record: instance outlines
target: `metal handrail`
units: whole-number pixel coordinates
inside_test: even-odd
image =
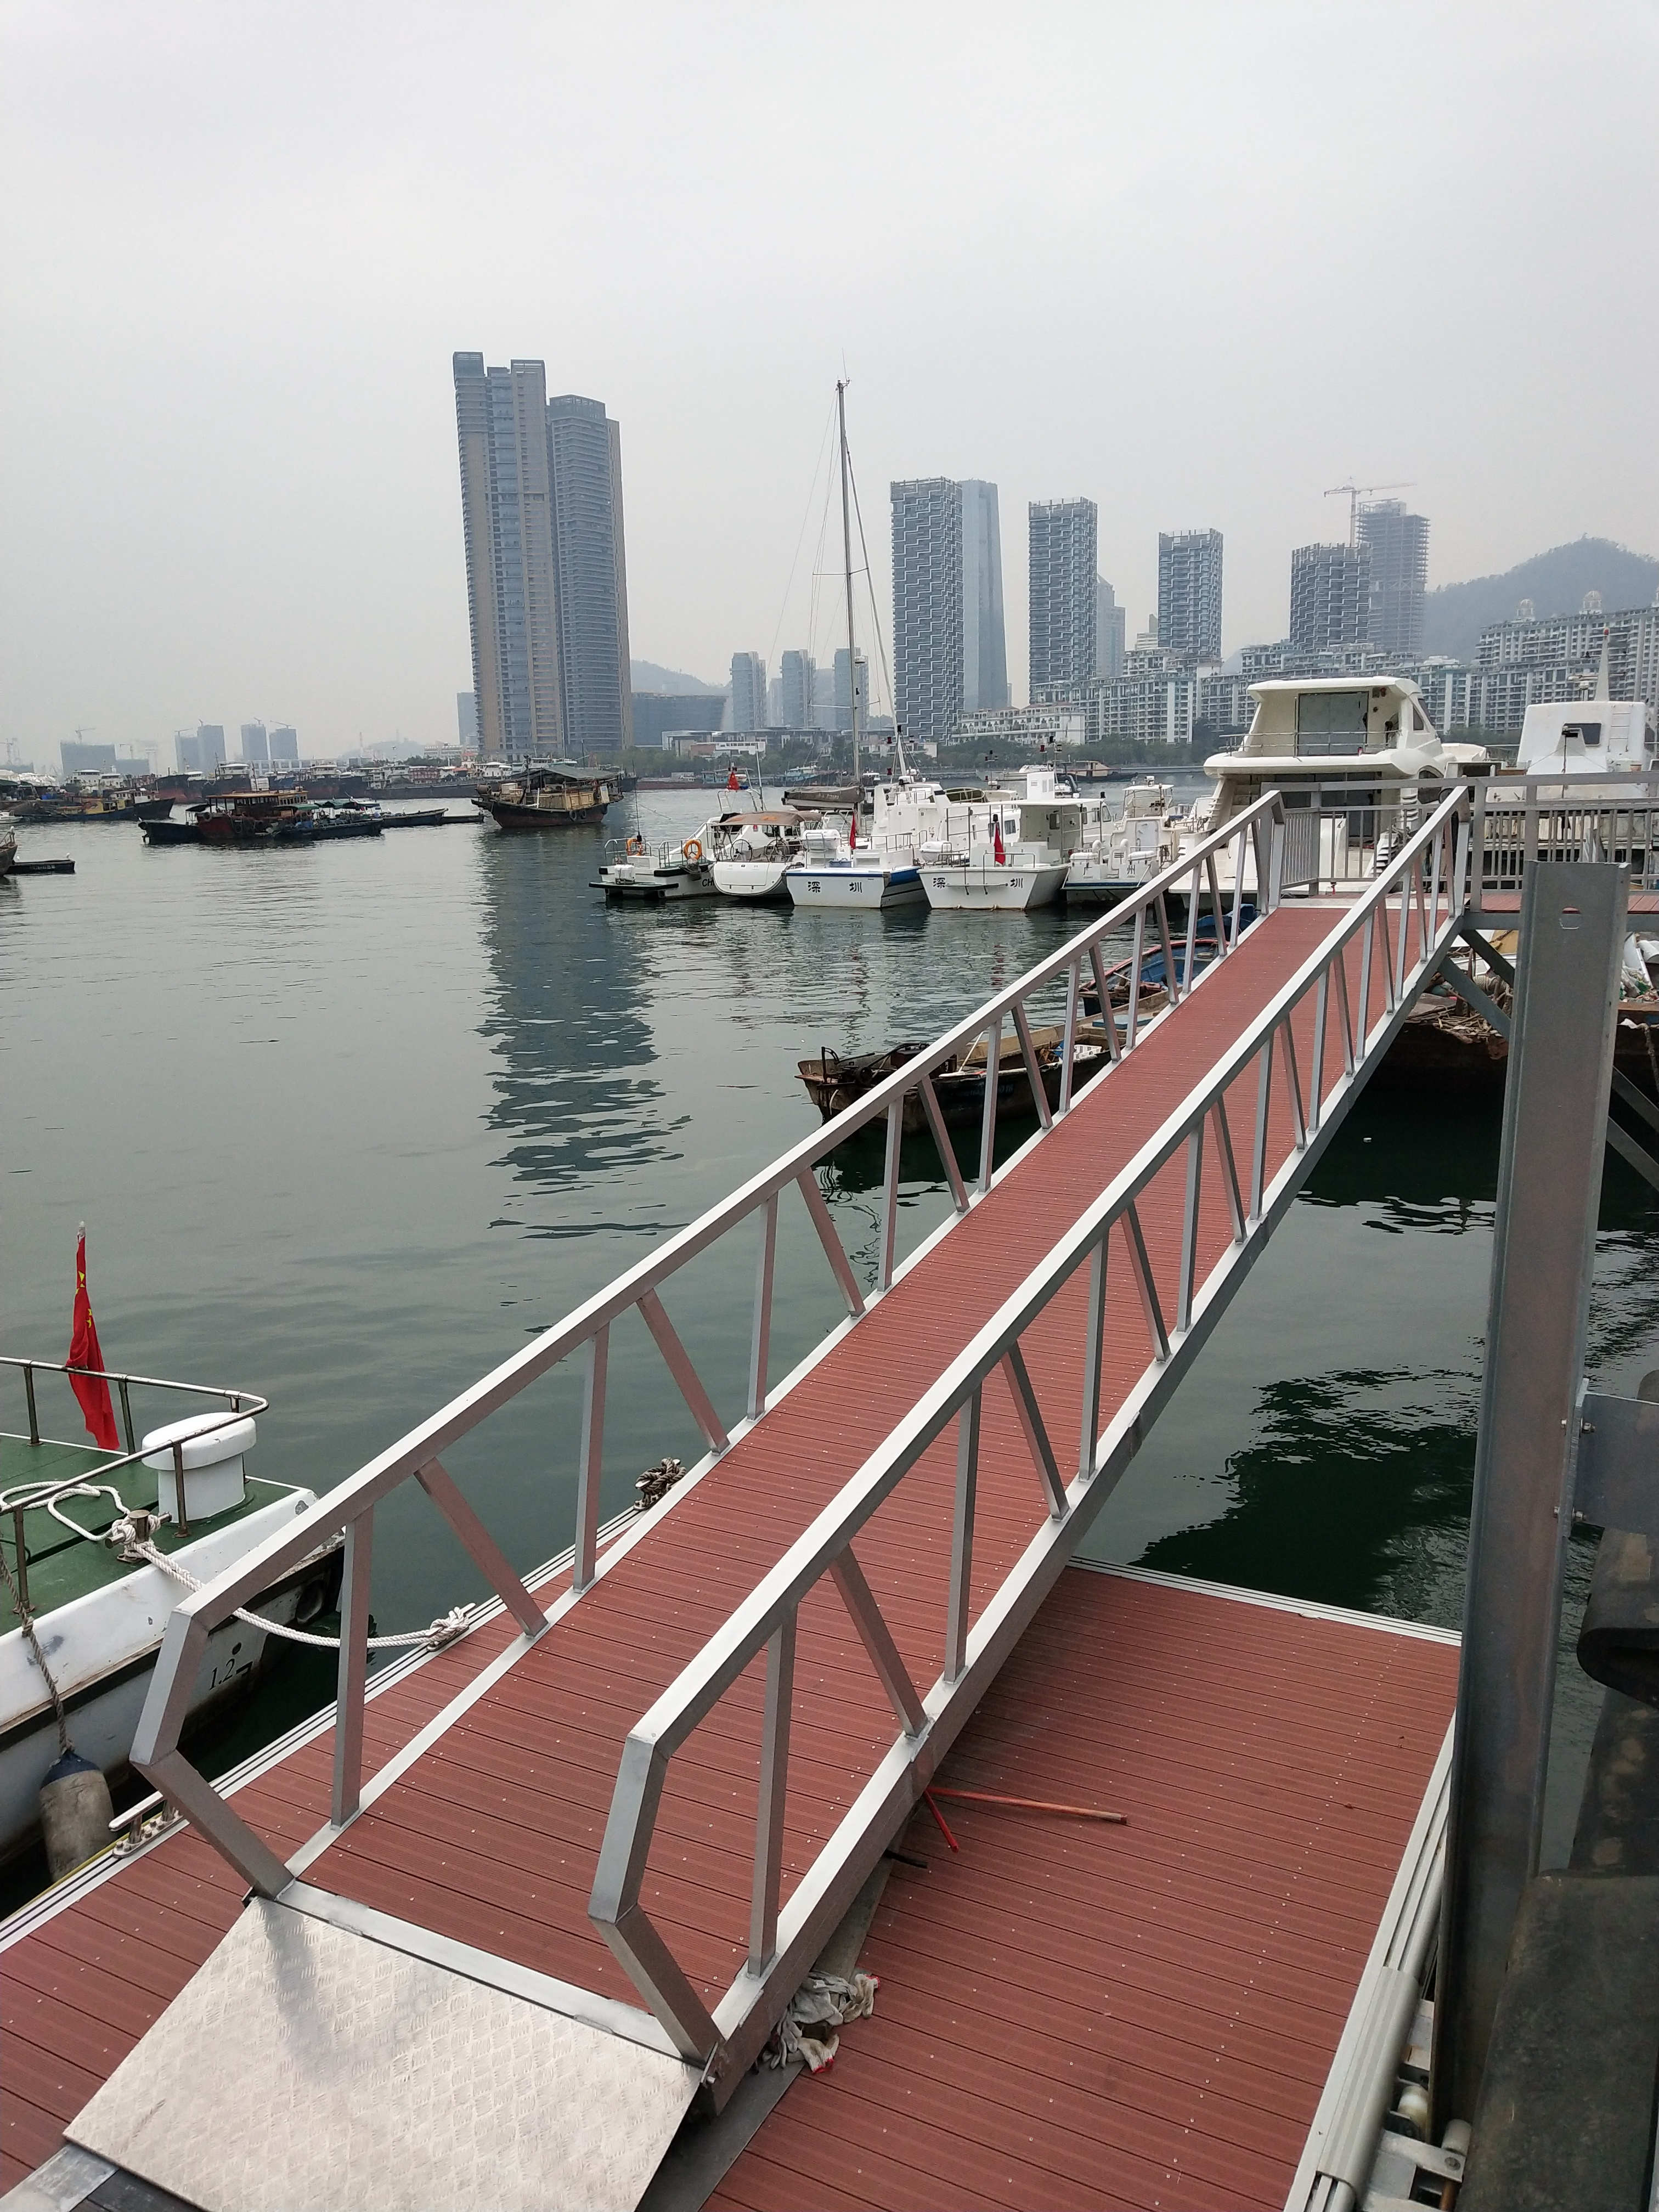
[[[202,1654],[211,1630],[323,1540],[343,1530],[346,1549],[333,1821],[341,1826],[359,1808],[368,1573],[374,1504],[411,1477],[427,1492],[530,1639],[540,1635],[548,1621],[443,1468],[441,1454],[534,1382],[575,1352],[586,1354],[572,1591],[578,1597],[594,1582],[610,1326],[631,1310],[640,1312],[708,1448],[706,1464],[728,1449],[732,1439],[662,1304],[658,1291],[671,1275],[751,1216],[763,1221],[750,1337],[747,1411],[738,1433],[765,1413],[779,1199],[792,1183],[799,1190],[845,1303],[848,1326],[867,1310],[814,1170],[858,1129],[885,1119],[886,1150],[876,1295],[894,1281],[900,1158],[906,1098],[919,1091],[958,1218],[987,1194],[994,1182],[998,1084],[986,1081],[978,1178],[971,1194],[963,1180],[931,1077],[984,1036],[988,1069],[1000,1067],[1003,1023],[1012,1021],[1043,1135],[1054,1124],[1026,1011],[1032,995],[1064,977],[1066,997],[1057,1115],[1068,1112],[1085,965],[1100,994],[1109,1056],[1115,1062],[1235,950],[1245,922],[1238,900],[1227,921],[1217,857],[1231,850],[1236,878],[1248,848],[1269,891],[1260,908],[1276,904],[1285,812],[1279,793],[1271,791],[1221,826],[823,1126],[331,1491],[286,1530],[264,1540],[172,1613],[133,1747],[133,1764],[180,1805],[257,1889],[276,1895],[289,1879],[288,1869],[179,1753],[179,1741]],[[1103,951],[1109,935],[1132,929],[1124,1034],[1120,1038]],[[1146,1015],[1139,1007],[1142,961],[1161,951],[1166,1006]],[[1216,919],[1215,961],[1194,975],[1200,908],[1207,901]],[[1169,899],[1186,888],[1185,964],[1177,968]]]
[[[1234,1044],[990,1319],[635,1725],[623,1747],[588,1910],[594,1923],[684,2055],[728,2077],[749,2063],[854,1889],[909,1811],[1012,1633],[1018,1633],[1112,1485],[1098,1480],[1109,1464],[1126,1465],[1152,1382],[1171,1383],[1304,1174],[1310,1155],[1443,957],[1462,921],[1470,800],[1462,789],[1450,793]],[[641,1901],[662,1791],[672,1756],[763,1650],[768,1665],[746,1964],[711,2014]],[[893,1706],[901,1732],[784,1907],[780,1896],[796,1626],[801,1602],[826,1574],[831,1577]],[[853,1538],[953,1421],[958,1435],[944,1670],[925,1698],[911,1678],[853,1549]],[[975,1622],[969,1618],[981,1392],[997,1369],[1006,1374],[1048,1516],[1045,1551],[1042,1529]],[[1023,1334],[1085,1261],[1091,1269],[1077,1473],[1064,1478],[1019,1346]],[[1149,1369],[1103,1435],[1097,1435],[1109,1240],[1119,1227],[1149,1332]],[[1176,1310],[1166,1322],[1149,1261],[1136,1201],[1185,1148],[1188,1170]],[[1231,1221],[1232,1243],[1206,1279],[1199,1281],[1200,1209],[1206,1127],[1211,1127]],[[1234,1155],[1225,1095],[1257,1063],[1257,1120],[1245,1191]],[[1275,1054],[1292,1108],[1293,1146],[1283,1168],[1269,1174],[1267,1128]],[[1297,1068],[1291,1018],[1314,994],[1314,1046],[1307,1090]],[[1334,1000],[1342,1069],[1327,1095],[1323,1071]],[[1350,948],[1363,932],[1357,1027],[1346,971]],[[1397,896],[1393,930],[1384,920],[1379,979],[1376,925]],[[1381,980],[1382,1018],[1370,1024],[1373,984]]]

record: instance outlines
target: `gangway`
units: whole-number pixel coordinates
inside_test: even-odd
[[[391,2099],[425,2096],[436,2058],[420,2039],[440,2020],[449,2116],[501,2091],[502,2056],[592,2110],[615,2202],[634,2203],[695,2092],[716,2110],[727,2101],[1011,1654],[1422,990],[1470,926],[1472,804],[1462,788],[1449,794],[1364,883],[1326,897],[1286,880],[1285,808],[1271,793],[939,1039],[870,1093],[325,1496],[294,1530],[180,1605],[169,1625],[134,1759],[255,1900],[154,2031],[74,2120],[73,2140],[203,2203],[246,2203],[276,2128],[303,2129],[319,2054],[275,2029],[288,2005],[320,2004],[331,2064],[370,2063]],[[307,1838],[265,1833],[179,1747],[187,1696],[211,1630],[295,1558],[337,1532],[347,1540],[343,1641],[326,1820]],[[412,1480],[441,1511],[501,1600],[442,1661],[447,1696],[401,1736],[377,1724],[364,1656],[374,1510]],[[445,1469],[442,1455],[553,1367],[579,1358],[585,1373],[576,1516],[568,1571],[529,1587]],[[667,1499],[601,1552],[599,1524],[610,1332],[629,1312],[641,1316],[708,1449]],[[744,1413],[722,1416],[669,1316],[663,1291],[690,1261],[740,1229],[757,1248]],[[771,1378],[771,1307],[780,1206],[793,1185],[806,1205],[847,1316],[787,1377]],[[1012,1027],[1039,1113],[1036,1134],[996,1165],[996,1085],[988,1083],[975,1178],[961,1172],[932,1078],[982,1037],[993,1067]],[[863,1285],[837,1237],[815,1171],[849,1135],[878,1123],[887,1138],[874,1285]],[[934,1136],[952,1207],[943,1226],[904,1261],[896,1259],[901,1139],[913,1097]],[[229,2038],[262,2087],[245,2127],[190,2056]],[[1031,1043],[1033,1007],[1064,992],[1065,1074],[1051,1111]],[[1070,1048],[1091,982],[1100,999],[1111,1065],[1074,1093]],[[432,2154],[413,2112],[387,2124],[403,2159]],[[1130,940],[1123,1019],[1114,1023],[1107,957]],[[425,2027],[398,2026],[400,2064],[380,2067],[400,1990]],[[1146,1013],[1140,969],[1155,952],[1167,982],[1163,1010]],[[1193,955],[1202,915],[1216,917],[1217,957],[1195,971]],[[627,2109],[629,2151],[605,2142],[605,2115]],[[1249,867],[1258,911],[1224,894]]]

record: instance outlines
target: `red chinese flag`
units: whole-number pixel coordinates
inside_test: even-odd
[[[994,817],[994,840],[993,849],[994,864],[999,866],[1006,866],[1006,853],[1004,842],[1000,817]]]
[[[729,769],[727,790],[732,792],[737,792],[744,788],[734,764]]]
[[[74,1304],[72,1337],[67,1360],[70,1366],[103,1370],[104,1363],[87,1289],[85,1226],[81,1227],[76,1253],[76,1286]],[[100,1448],[110,1451],[118,1449],[118,1438],[108,1383],[100,1376],[72,1375],[70,1378],[89,1435]]]

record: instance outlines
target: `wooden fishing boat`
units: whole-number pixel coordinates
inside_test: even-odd
[[[538,764],[513,778],[480,783],[475,789],[475,805],[492,817],[501,829],[512,830],[583,826],[601,823],[616,793],[610,779],[592,776],[575,769]]]
[[[923,1048],[919,1042],[906,1042],[876,1053],[845,1056],[825,1048],[817,1055],[797,1062],[801,1081],[825,1121],[853,1104]],[[963,1126],[976,1122],[984,1110],[988,1056],[983,1037],[965,1055],[951,1057],[933,1073],[933,1085],[946,1125]],[[1001,1037],[997,1076],[997,1114],[1035,1116],[1036,1110],[1018,1036],[1008,1034]],[[1058,1104],[1063,1062],[1064,1031],[1060,1026],[1034,1028],[1030,1036],[1049,1108]],[[1073,1041],[1073,1089],[1079,1087],[1108,1063],[1108,1042],[1103,1027],[1080,1026]],[[920,1093],[913,1091],[904,1100],[904,1133],[917,1134],[927,1126]]]

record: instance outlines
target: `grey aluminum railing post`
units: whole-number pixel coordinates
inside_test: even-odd
[[[34,1384],[33,1364],[24,1364],[23,1373],[28,1417],[30,1446],[39,1446],[40,1441]]]
[[[608,1363],[608,1323],[598,1329],[587,1345],[584,1376],[573,1575],[573,1588],[580,1595],[594,1580],[602,1470],[604,1431]]]
[[[1098,1443],[1101,1384],[1103,1363],[1108,1259],[1109,1231],[1101,1235],[1091,1257],[1084,1365],[1084,1383],[1078,1472],[1079,1476],[1091,1476],[1095,1471]]]
[[[351,1819],[359,1808],[362,1778],[374,1510],[372,1504],[349,1523],[345,1533],[331,1819],[337,1827]]]
[[[1062,1051],[1057,1114],[1061,1116],[1069,1111],[1072,1097],[1078,1009],[1080,994],[1079,963],[1073,962],[1068,969],[1066,1010],[1062,1034]]]
[[[798,1612],[792,1607],[773,1633],[768,1646],[761,1767],[757,1802],[748,1966],[754,1976],[762,1976],[775,1954],[786,1804]]]
[[[954,1683],[964,1671],[969,1630],[982,1389],[977,1386],[958,1412],[957,1454],[944,1672],[945,1683]]]
[[[1146,910],[1144,905],[1136,909],[1128,981],[1129,985],[1127,1024],[1124,1046],[1126,1051],[1133,1048],[1136,1040],[1139,1020],[1139,1005],[1145,937],[1145,922]]]
[[[1628,889],[1627,872],[1615,866],[1568,863],[1527,871],[1504,1107],[1485,1372],[1478,1435],[1453,1765],[1433,2073],[1436,2140],[1450,2118],[1473,2119],[1517,1905],[1536,1865],[1548,1753],[1562,1580],[1577,1443],[1576,1403],[1583,1371]]]
[[[990,1190],[992,1184],[1000,1060],[1001,1021],[1000,1015],[991,1024],[985,1034],[986,1065],[986,1089],[982,1109],[978,1182],[981,1194]]]
[[[778,1200],[775,1193],[762,1207],[762,1234],[757,1264],[752,1321],[747,1411],[750,1419],[758,1419],[768,1404],[770,1324],[775,1271]],[[884,1282],[890,1277],[897,1161],[892,1157],[888,1164],[893,1173],[885,1186],[888,1217],[884,1224]],[[890,1124],[889,1154],[896,1152]]]
[[[123,1425],[128,1455],[134,1454],[137,1449],[133,1424],[130,1403],[129,1377],[123,1376],[118,1378],[118,1386],[122,1412]]]
[[[1192,1308],[1196,1283],[1200,1217],[1205,1116],[1200,1115],[1193,1127],[1188,1139],[1187,1177],[1180,1255],[1176,1328],[1182,1334],[1191,1326]]]
[[[902,1097],[890,1102],[886,1114],[883,1209],[880,1229],[880,1251],[878,1275],[878,1291],[885,1291],[891,1285],[894,1269],[902,1135],[903,1103]],[[755,1405],[751,1389],[750,1416],[757,1419],[761,1407]]]

